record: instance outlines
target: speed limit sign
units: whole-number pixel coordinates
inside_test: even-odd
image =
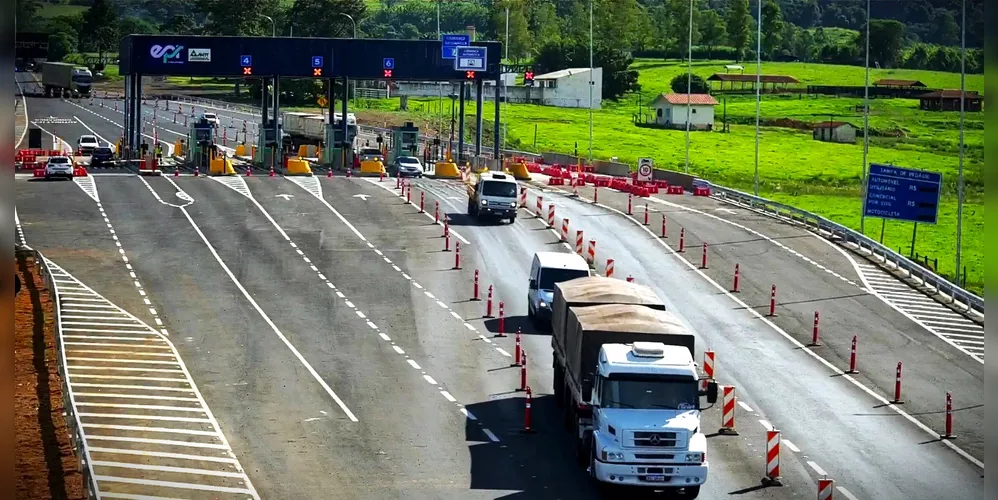
[[[638,171],[637,180],[649,182],[653,180],[653,160],[650,158],[639,158],[638,163]]]

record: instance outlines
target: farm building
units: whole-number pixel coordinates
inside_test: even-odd
[[[908,89],[909,88],[917,88],[926,89],[927,85],[918,80],[885,79],[881,79],[874,82],[873,85],[879,87]]]
[[[720,103],[708,94],[687,94],[665,93],[657,97],[652,104],[655,109],[655,124],[661,126],[672,128],[686,128],[687,122],[687,116],[690,116],[689,122],[691,130],[712,130],[714,121],[714,107]],[[689,108],[689,115],[686,114]]]
[[[849,143],[855,143],[856,137],[856,126],[846,122],[826,121],[815,124],[813,130],[813,139],[826,142]]]
[[[733,93],[754,93],[757,80],[757,75],[753,74],[716,73],[706,79],[712,92]],[[799,80],[791,76],[785,75],[759,75],[758,80],[761,84],[760,90],[764,93],[777,93],[798,90]]]
[[[500,84],[505,86],[500,90],[504,101],[514,103],[522,103],[571,108],[589,108],[589,98],[590,72],[589,68],[570,68],[535,76],[533,82],[527,82],[523,85],[515,85],[516,74],[510,73],[503,74]],[[398,82],[391,95],[402,97],[431,97],[459,95],[460,83],[424,82]],[[600,109],[602,100],[602,67],[595,67],[593,71],[593,109]],[[495,100],[495,81],[484,81],[483,97],[485,101]],[[476,85],[465,85],[465,98],[472,101],[476,99]]]
[[[921,110],[932,111],[960,111],[961,90],[941,90],[924,94],[919,97]],[[984,97],[975,91],[968,91],[963,95],[964,107],[965,111],[977,112],[982,111]]]

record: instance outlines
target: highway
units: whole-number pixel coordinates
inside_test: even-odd
[[[16,202],[25,240],[105,298],[149,325],[162,323],[251,482],[262,498],[595,498],[551,406],[550,340],[525,323],[526,273],[534,251],[571,251],[525,210],[513,226],[480,226],[462,215],[467,201],[462,186],[454,181],[416,180],[414,203],[424,190],[430,214],[436,201],[451,216],[452,244],[461,243],[462,270],[453,270],[455,252],[444,252],[441,226],[396,195],[393,182],[354,178],[137,178],[133,176],[91,176],[90,182],[40,182],[17,178]],[[934,431],[941,430],[942,393],[952,389],[958,402],[956,447],[983,461],[983,365],[861,288],[864,278],[841,252],[801,230],[707,199],[662,196],[654,205],[656,218],[666,211],[673,248],[679,227],[686,227],[687,260],[698,262],[701,241],[710,243],[709,269],[699,270],[673,255],[658,238],[609,208],[625,208],[626,197],[601,189],[599,206],[532,187],[528,207],[538,193],[557,204],[557,212],[598,242],[598,255],[616,260],[616,273],[651,285],[698,335],[698,347],[717,351],[719,382],[737,386],[739,436],[709,438],[710,477],[701,498],[737,493],[756,498],[812,497],[822,473],[834,478],[844,498],[984,498],[983,470],[862,389],[890,397],[895,361],[905,361],[904,412]],[[492,284],[505,306],[507,329],[524,328],[538,433],[522,435],[523,401],[511,363],[512,338],[494,338],[497,322],[482,318],[484,303],[470,301],[474,269],[480,270],[483,292]],[[109,139],[120,135],[120,115],[107,106],[29,98],[30,117],[72,118],[50,131],[70,141],[89,130]],[[767,424],[784,431],[783,488],[760,488]],[[860,374],[845,379],[820,361],[844,368],[853,334],[860,336]],[[760,319],[735,299],[765,313],[771,283],[779,287],[778,317]],[[808,343],[814,310],[821,311],[822,346],[809,351],[793,343]],[[157,112],[158,136],[171,142],[183,128]],[[725,293],[736,261],[742,271],[741,292],[734,298]],[[721,423],[717,408],[705,412],[705,432]]]

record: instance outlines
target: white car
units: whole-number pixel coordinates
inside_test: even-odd
[[[220,121],[217,114],[210,112],[206,112],[201,115],[201,119],[213,124],[216,127],[220,126]]]
[[[99,147],[99,141],[95,136],[91,135],[82,135],[78,140],[78,146],[77,150],[82,154],[87,156],[91,154],[95,148]]]
[[[58,177],[62,177],[71,179],[74,177],[73,172],[74,166],[70,158],[65,156],[55,156],[49,158],[45,168],[45,179],[47,180]]]

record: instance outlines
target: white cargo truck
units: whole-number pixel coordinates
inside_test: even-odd
[[[701,389],[701,377],[694,359],[695,338],[674,315],[666,311],[649,288],[620,280],[590,276],[556,284],[553,314],[554,386],[556,400],[562,408],[566,425],[575,437],[576,456],[600,491],[617,485],[670,491],[686,498],[696,498],[708,475],[706,437],[700,430],[700,397],[705,395],[709,405],[717,401],[717,386],[712,380]]]
[[[282,129],[284,133],[283,141],[287,149],[296,150],[302,145],[325,146],[326,140],[327,117],[321,114],[294,112],[282,112]],[[356,137],[358,129],[356,115],[352,113],[347,113],[348,141],[353,142]],[[337,143],[342,139],[342,113],[333,113],[333,124]]]
[[[43,62],[42,67],[42,84],[45,90],[45,97],[77,97],[90,95],[93,76],[90,70],[84,67],[62,62]]]

